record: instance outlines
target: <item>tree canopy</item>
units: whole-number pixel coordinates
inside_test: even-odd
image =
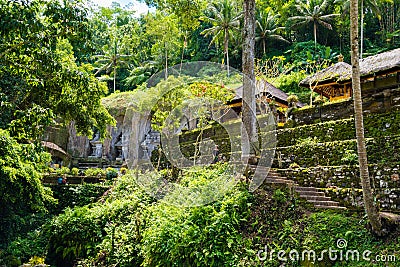
[[[35,139],[39,137],[42,131],[56,119],[60,119],[66,123],[74,119],[79,131],[84,134],[89,134],[94,126],[104,134],[106,125],[113,123],[113,119],[101,105],[100,100],[107,92],[106,86],[94,77],[92,65],[85,63],[78,63],[91,53],[90,34],[88,27],[88,12],[81,1],[42,1],[38,0],[30,1],[16,1],[0,0],[0,9],[3,15],[0,25],[0,34],[2,41],[0,45],[0,98],[1,102],[0,111],[2,115],[0,119],[0,128],[9,129],[13,136],[21,140]]]

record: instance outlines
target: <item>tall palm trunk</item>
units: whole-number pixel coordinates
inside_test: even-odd
[[[264,56],[266,53],[266,43],[265,39],[262,40],[263,48]]]
[[[245,133],[242,136],[242,143],[244,156],[255,156],[255,151],[253,147],[257,141],[256,122],[255,86],[254,60],[255,56],[254,54],[255,42],[255,0],[244,0],[244,17],[243,38],[244,36],[242,57],[243,65],[243,87],[242,110],[242,119]],[[250,151],[248,151],[244,145],[250,141]]]
[[[364,58],[363,57],[363,49],[364,33],[364,25],[363,27],[364,21],[364,0],[361,0],[361,9],[360,7],[361,12],[360,33],[360,59]]]
[[[314,43],[315,47],[314,51],[314,55],[316,55],[317,45],[317,26],[316,21],[314,21],[314,25],[312,26],[314,26],[313,30],[314,36]]]
[[[116,90],[116,69],[118,62],[117,55],[118,49],[117,45],[118,45],[117,43],[117,39],[115,39],[114,42],[114,54],[113,63],[114,73],[113,86],[113,90],[114,94]]]
[[[113,86],[113,92],[117,91],[116,90],[116,63],[114,63],[114,71]]]
[[[228,53],[229,47],[229,37],[228,33],[229,34],[227,29],[225,29],[224,34],[224,51],[226,59],[227,67],[227,73],[228,77],[230,74],[229,67],[230,67],[229,64],[229,51]]]
[[[363,196],[365,208],[367,214],[374,233],[381,236],[381,223],[377,209],[374,204],[368,169],[367,156],[364,134],[363,117],[361,92],[359,59],[358,42],[358,0],[350,0],[350,27],[351,49],[352,71],[352,82],[354,103],[355,121],[358,155],[359,160],[360,176],[363,192]]]
[[[165,54],[165,81],[168,77],[168,53],[167,48],[165,43],[164,42]]]
[[[184,56],[185,49],[187,44],[187,36],[186,38],[187,31],[184,36],[183,46],[182,51],[181,58],[180,67],[179,74],[181,74],[182,67]]]

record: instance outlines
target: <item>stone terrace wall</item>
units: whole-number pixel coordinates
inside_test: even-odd
[[[311,140],[300,143],[302,144],[286,147],[278,147],[275,154],[280,156],[280,160],[275,159],[273,167],[280,168],[288,168],[291,164],[295,163],[302,167],[329,166],[338,166],[346,163],[344,159],[347,155],[356,153],[357,149],[356,140],[347,140],[321,143]],[[369,162],[377,164],[382,163],[400,162],[400,136],[387,136],[382,138],[367,139],[366,141],[368,157]]]
[[[328,120],[321,123],[305,124],[290,128],[276,129],[278,143],[273,167],[278,168],[283,175],[303,186],[314,186],[323,190],[335,200],[340,202],[345,206],[352,209],[363,209],[362,191],[359,176],[358,167],[347,165],[348,155],[353,156],[353,163],[357,163],[354,119],[350,117],[353,111],[352,102],[348,101],[324,106],[327,112],[332,112],[337,115],[323,118]],[[367,142],[368,159],[370,164],[371,183],[381,210],[400,212],[400,186],[399,182],[400,168],[400,97],[395,94],[386,95],[382,94],[364,100],[364,105],[370,108],[365,111],[364,123]],[[222,126],[216,125],[203,130],[203,138],[213,139],[220,147],[220,152],[229,158],[230,148],[230,141]],[[184,133],[180,138],[182,152],[189,157],[195,152],[193,144],[200,133],[200,130]],[[289,169],[289,166],[295,162],[301,168]],[[295,112],[310,114],[311,110],[300,110]],[[349,116],[342,118],[347,111]],[[374,102],[370,99],[377,99],[380,101]],[[313,123],[313,117],[308,122]]]
[[[353,166],[344,165],[340,166],[322,166],[310,168],[280,169],[279,172],[283,175],[303,186],[309,186],[321,188],[330,196],[335,200],[340,202],[347,207],[355,209],[363,207],[362,194],[362,188],[360,182],[358,166]],[[381,210],[385,210],[400,211],[400,182],[399,178],[400,170],[400,164],[374,164],[369,166],[371,181],[371,185],[373,188]]]
[[[325,121],[342,119],[352,117],[354,113],[353,100],[351,99],[343,102],[331,103],[326,105],[316,106],[310,108],[295,110],[291,113],[289,119],[293,120],[296,125],[311,124]],[[384,113],[392,110],[396,110],[400,109],[400,88],[397,89],[385,90],[363,99],[363,110],[365,115],[375,113]]]
[[[292,128],[286,128],[277,130],[278,140],[278,147],[283,147],[295,145],[299,143],[303,139],[310,137],[316,138],[320,142],[328,142],[353,139],[355,138],[354,118],[348,118],[347,119],[343,119],[308,125],[304,125]],[[400,125],[400,111],[393,111],[388,113],[376,114],[371,114],[364,117],[364,122],[365,136],[368,138],[379,137],[391,135],[396,135],[399,133]]]

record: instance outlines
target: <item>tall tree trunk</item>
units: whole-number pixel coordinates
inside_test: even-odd
[[[242,58],[243,64],[243,86],[242,109],[242,119],[244,128],[241,130],[246,132],[242,134],[242,143],[243,153],[245,157],[249,156],[250,157],[255,156],[255,150],[253,146],[256,145],[257,140],[256,125],[256,115],[255,92],[255,75],[254,71],[255,45],[255,0],[244,0],[243,9],[244,7],[243,46]],[[246,142],[250,142],[250,151],[245,148]]]
[[[265,39],[262,40],[263,42],[262,41],[263,47],[264,56],[266,53],[266,43]]]
[[[182,67],[184,55],[184,53],[187,43],[187,39],[186,34],[185,32],[183,45],[182,52],[180,66],[180,68],[179,73],[181,74]]]
[[[364,33],[364,9],[364,0],[361,0],[361,11],[360,34],[360,59],[364,58],[363,57],[363,49]]]
[[[114,64],[114,72],[113,87],[113,92],[117,91],[116,90],[116,61]]]
[[[359,160],[360,176],[363,192],[363,197],[365,208],[367,214],[374,233],[381,236],[381,223],[377,209],[374,203],[370,182],[367,160],[367,155],[364,134],[362,102],[361,94],[360,75],[358,43],[358,0],[350,0],[350,28],[352,71],[352,82],[354,103],[355,121],[358,155]]]
[[[314,52],[314,56],[316,56],[317,50],[317,25],[315,20],[314,23],[314,29],[313,27],[314,39],[315,47]]]
[[[167,49],[166,44],[164,44],[165,52],[165,81],[168,77],[168,53]]]
[[[229,37],[228,33],[229,34],[227,29],[225,29],[224,34],[224,51],[226,59],[227,71],[228,78],[230,74],[229,67],[230,67],[229,64],[229,51],[228,53],[229,47]]]

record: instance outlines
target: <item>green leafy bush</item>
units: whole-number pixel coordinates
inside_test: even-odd
[[[62,167],[58,169],[56,169],[56,174],[59,175],[69,174],[70,173],[70,169],[67,167]]]
[[[82,259],[82,263],[89,264],[101,261],[108,266],[118,262],[119,266],[161,266],[189,264],[191,266],[212,266],[233,265],[240,260],[237,252],[243,244],[239,229],[241,224],[248,215],[247,210],[247,201],[249,194],[243,185],[239,185],[217,202],[203,206],[190,208],[172,206],[162,202],[157,202],[149,206],[155,200],[145,193],[135,182],[135,176],[126,175],[117,181],[116,185],[100,203],[79,208],[68,209],[54,220],[46,229],[49,236],[49,248],[48,257],[52,263],[56,265],[73,262],[78,257]],[[182,186],[191,187],[204,186],[223,175],[226,167],[218,164],[208,169],[194,169],[184,173],[181,178]],[[141,175],[149,177],[149,173]],[[189,241],[191,246],[187,248]]]
[[[68,207],[81,206],[87,205],[96,201],[111,187],[98,184],[86,184],[85,184],[61,186],[57,185],[49,185],[53,193],[54,198],[58,200],[57,205],[53,207],[49,207],[49,212],[55,215],[61,213],[61,211]]]
[[[116,169],[109,167],[106,170],[106,177],[109,181],[110,180],[114,178],[117,178],[118,176],[118,171]]]
[[[85,175],[87,176],[102,177],[106,176],[106,171],[100,168],[89,168],[85,170]]]
[[[356,154],[354,150],[346,150],[343,155],[342,159],[340,160],[344,163],[342,164],[353,165],[358,163],[358,157],[357,152]]]
[[[71,175],[76,176],[79,174],[79,169],[75,167],[71,169],[70,173]]]
[[[25,235],[23,237],[21,236],[12,241],[5,251],[5,255],[10,255],[19,259],[23,262],[28,262],[32,258],[39,257],[43,260],[46,255],[46,250],[47,240],[46,236],[42,234],[42,230],[40,226],[39,228],[29,232]],[[8,265],[6,262],[6,266],[12,266],[12,264]],[[39,224],[44,222],[37,221]],[[1,262],[1,256],[0,254],[0,264]]]
[[[49,239],[48,256],[49,262],[56,266],[66,265],[71,265],[78,258],[87,258],[88,261],[96,261],[102,255],[103,251],[107,251],[107,254],[112,253],[116,247],[111,246],[115,239],[115,234],[119,228],[128,225],[132,225],[138,216],[145,215],[144,207],[153,200],[141,191],[135,183],[134,179],[128,175],[119,179],[113,190],[108,192],[107,196],[103,197],[100,202],[87,206],[71,208],[67,208],[64,213],[56,217],[51,223],[46,225],[44,235]],[[129,227],[129,235],[136,233]],[[137,251],[132,253],[137,257]],[[124,239],[117,241],[121,243]],[[128,264],[127,266],[138,266]]]
[[[41,182],[41,172],[45,170],[50,160],[50,154],[43,151],[40,145],[30,144],[19,144],[15,139],[11,138],[8,132],[0,129],[0,193],[0,208],[0,226],[0,249],[7,244],[14,235],[18,232],[22,233],[28,229],[30,229],[29,224],[25,223],[24,217],[29,217],[32,212],[44,212],[46,203],[56,204],[51,195],[51,191],[45,189]]]
[[[309,102],[311,91],[310,89],[300,86],[299,87],[299,82],[308,76],[306,72],[302,71],[297,72],[293,71],[287,74],[282,74],[280,75],[276,78],[270,80],[271,83],[276,87],[288,94],[294,94],[298,96],[298,100],[301,102],[305,103]]]

